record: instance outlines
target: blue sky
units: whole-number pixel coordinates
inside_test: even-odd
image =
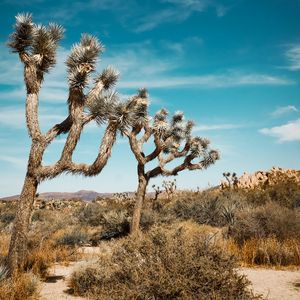
[[[184,0],[155,0],[150,1],[122,0],[51,1],[43,0],[0,0],[1,33],[0,49],[0,197],[20,193],[25,172],[30,143],[24,123],[24,102],[25,96],[21,65],[16,54],[11,54],[5,44],[14,22],[14,16],[19,12],[31,12],[36,23],[57,22],[65,27],[66,33],[58,53],[58,64],[45,79],[40,98],[40,126],[45,130],[66,116],[67,82],[64,61],[72,44],[78,41],[82,31],[96,35],[107,48],[98,65],[99,71],[108,65],[114,65],[122,74],[117,89],[124,96],[134,94],[139,87],[147,87],[150,94],[152,114],[163,106],[171,112],[180,110],[185,112],[186,117],[196,121],[195,134],[209,137],[213,147],[219,149],[222,157],[214,166],[204,171],[184,172],[177,177],[179,187],[193,189],[219,183],[225,170],[239,173],[268,169],[274,166],[300,169],[300,0]],[[41,184],[39,191],[76,191],[82,189],[91,189],[100,192],[134,191],[137,183],[136,172],[136,163],[126,141],[119,138],[108,165],[100,175],[94,178],[75,177],[64,175]],[[103,130],[92,124],[85,130],[75,155],[77,162],[93,162]],[[46,164],[56,161],[62,148],[65,137],[63,135],[50,146],[44,159]],[[163,178],[157,178],[152,183],[160,183]]]

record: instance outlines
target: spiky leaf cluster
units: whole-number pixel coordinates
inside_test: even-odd
[[[168,111],[167,110],[163,108],[156,113],[154,117],[153,126],[154,129],[156,134],[158,134],[161,139],[165,140],[167,135],[167,131],[168,133],[169,131],[170,126],[167,119],[168,115]]]
[[[148,119],[148,104],[147,93],[143,91],[143,92],[139,91],[137,96],[131,98],[125,102],[120,103],[115,107],[114,112],[112,119],[116,122],[121,133],[122,134],[130,128],[134,129],[138,127],[140,128]]]
[[[207,150],[209,144],[209,140],[208,140],[205,138],[195,137],[191,140],[190,145],[190,150],[189,155],[193,158],[195,158],[200,157],[204,155],[206,150]]]
[[[96,37],[87,34],[83,34],[80,43],[75,44],[72,48],[71,52],[67,59],[66,63],[68,71],[69,83],[71,87],[78,87],[82,88],[86,86],[88,82],[88,74],[93,71],[94,71],[98,56],[102,52],[104,48],[100,43]]]
[[[216,150],[210,150],[208,154],[205,155],[203,162],[203,167],[206,168],[210,166],[210,165],[215,163],[216,161],[220,159],[220,155],[218,151]]]
[[[164,153],[172,152],[178,150],[181,145],[183,141],[188,141],[191,137],[191,133],[193,125],[193,121],[185,121],[183,112],[176,112],[172,117],[171,121],[168,120],[168,113],[165,109],[161,109],[161,110],[157,112],[154,118],[153,125],[154,130],[156,134],[158,134],[161,140],[164,141]]]
[[[108,66],[95,80],[95,82],[101,81],[103,83],[104,89],[108,89],[113,87],[116,83],[118,79],[120,74],[119,71],[110,66]]]
[[[18,14],[16,17],[16,22],[14,26],[15,31],[9,36],[8,46],[11,48],[13,52],[16,52],[21,53],[27,50],[31,46],[32,40],[33,28],[32,15],[27,13],[23,13],[25,14]]]
[[[110,119],[114,116],[116,110],[119,103],[119,98],[118,94],[114,91],[108,90],[110,91],[103,91],[100,95],[96,96],[87,103],[88,109],[89,107],[90,112],[95,118],[98,124],[101,124],[106,121]]]
[[[51,67],[55,65],[56,61],[56,52],[58,45],[59,41],[62,39],[64,31],[63,27],[53,23],[50,23],[47,27],[42,25],[37,25],[32,22],[32,18],[31,14],[25,14],[18,14],[16,17],[15,31],[11,35],[8,44],[13,50],[13,52],[17,52],[21,54],[26,53],[34,58],[39,57],[35,61],[38,65],[39,71],[43,72],[47,72]]]
[[[58,45],[59,41],[63,38],[64,29],[60,26],[56,24],[52,23],[47,27],[42,25],[35,25],[33,29],[32,53],[34,55],[38,54],[41,55],[41,61],[39,65],[39,69],[44,72],[50,71],[48,70],[55,65],[56,61],[56,52]]]

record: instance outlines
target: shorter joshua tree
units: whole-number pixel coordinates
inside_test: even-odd
[[[223,184],[223,187],[228,187],[229,189],[233,187],[234,188],[236,188],[238,184],[238,178],[236,173],[234,172],[232,173],[228,172],[224,172],[223,175],[225,178],[227,182],[226,184]]]
[[[164,191],[160,188],[159,184],[157,187],[154,183],[152,186],[152,187],[154,191],[155,195],[154,194],[153,202],[156,202],[158,198],[158,196]]]
[[[142,208],[145,197],[147,186],[151,178],[161,175],[164,176],[176,176],[180,172],[184,170],[194,170],[205,169],[219,159],[219,152],[209,148],[209,140],[205,138],[197,137],[192,136],[193,121],[184,121],[184,116],[182,112],[178,112],[174,114],[171,120],[168,120],[168,113],[164,108],[157,112],[152,121],[147,112],[148,105],[147,94],[145,90],[139,106],[139,119],[134,122],[130,122],[131,126],[126,128],[123,133],[128,137],[131,149],[138,163],[137,169],[138,177],[138,186],[136,199],[131,226],[131,234],[138,233]],[[143,151],[143,146],[152,136],[155,146],[151,154],[145,155]],[[145,170],[146,164],[153,161],[157,159],[158,165],[148,171]],[[167,167],[169,163],[174,162],[177,158],[182,160],[178,165],[169,169]]]
[[[172,180],[168,180],[170,181],[164,180],[162,184],[162,185],[165,190],[165,193],[166,191],[168,201],[173,198],[173,196],[175,193],[177,189],[176,179]]]

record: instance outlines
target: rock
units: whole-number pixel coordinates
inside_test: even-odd
[[[284,181],[290,181],[300,185],[300,171],[291,169],[285,169],[277,167],[273,167],[270,171],[258,171],[253,174],[249,174],[245,172],[236,182],[233,187],[244,189],[253,189],[258,187],[263,188],[267,186],[271,186]],[[229,188],[229,183],[226,181],[221,181],[220,186],[221,189]]]

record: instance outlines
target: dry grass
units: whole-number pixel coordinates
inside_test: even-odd
[[[294,239],[289,239],[282,241],[280,241],[275,238],[267,238],[265,239],[255,239],[247,241],[241,248],[240,256],[242,257],[242,261],[246,264],[251,265],[280,266],[300,266],[300,240]]]
[[[39,280],[34,274],[30,273],[24,273],[19,276],[16,280],[12,281],[11,279],[7,279],[0,281],[0,300],[34,300],[39,298]]]

